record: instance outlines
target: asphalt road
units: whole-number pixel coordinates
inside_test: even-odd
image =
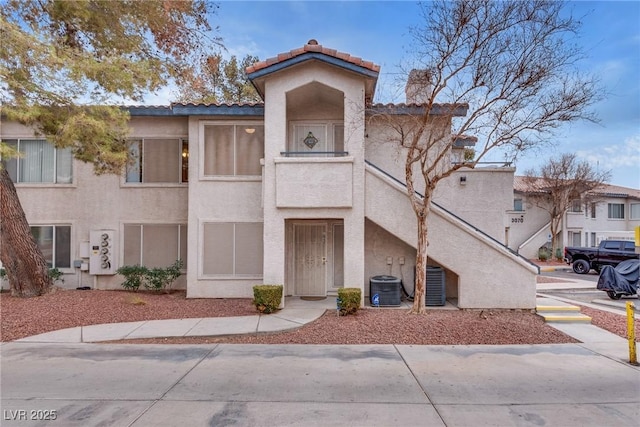
[[[588,274],[584,275],[577,274],[572,271],[557,271],[553,272],[545,272],[540,274],[549,277],[555,277],[561,280],[577,280],[593,282],[593,288],[584,288],[549,290],[540,290],[539,293],[547,295],[551,297],[555,296],[564,298],[579,302],[591,303],[595,300],[602,299],[607,300],[609,299],[606,293],[597,289],[596,286],[600,275],[592,271]],[[637,304],[638,296],[632,296],[622,297],[621,301],[630,300]]]

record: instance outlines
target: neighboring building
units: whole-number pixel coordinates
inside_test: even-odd
[[[188,297],[252,297],[253,284],[285,284],[285,296],[333,296],[341,286],[358,287],[368,296],[370,277],[389,273],[402,279],[408,291],[413,288],[417,223],[403,186],[404,162],[401,148],[390,142],[389,129],[374,112],[384,110],[400,117],[419,110],[420,95],[410,81],[407,86],[407,104],[389,105],[371,104],[380,67],[372,63],[319,45],[313,40],[302,47],[250,66],[247,74],[265,101],[261,104],[238,104],[131,107],[131,151],[135,160],[121,176],[94,176],[92,166],[73,159],[67,150],[55,149],[23,126],[2,122],[2,139],[15,144],[26,156],[6,162],[29,221],[50,263],[64,271],[66,286],[90,286],[101,289],[118,288],[123,278],[113,273],[120,265],[168,266],[179,258],[185,261],[186,272],[178,286],[186,287]],[[537,268],[505,247],[505,214],[512,204],[514,168],[499,166],[457,172],[439,185],[429,224],[429,264],[444,269],[447,298],[462,308],[534,308]],[[473,140],[460,138],[451,155],[454,161]],[[103,261],[101,251],[103,238],[108,249]],[[460,105],[455,112],[466,115],[466,106]],[[432,113],[436,117],[443,106],[434,106]]]
[[[559,247],[570,246],[597,246],[603,239],[617,239],[634,240],[634,229],[640,225],[640,190],[611,185],[607,185],[583,198],[577,197],[573,204],[563,216],[558,236]],[[514,201],[513,210],[508,213],[510,228],[508,246],[513,250],[528,258],[537,258],[538,249],[550,242],[550,218],[547,211],[538,206],[540,202],[536,194],[545,191],[536,186],[534,182],[528,182],[523,176],[514,176]]]

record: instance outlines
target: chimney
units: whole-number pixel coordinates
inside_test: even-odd
[[[422,69],[422,70],[414,69],[410,71],[405,89],[406,101],[407,104],[422,104],[428,102],[432,90],[431,85],[431,74],[429,70]]]

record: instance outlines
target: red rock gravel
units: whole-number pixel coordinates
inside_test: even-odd
[[[466,344],[531,344],[576,342],[574,339],[545,324],[542,318],[528,311],[510,310],[430,310],[425,316],[409,315],[406,309],[361,309],[356,315],[337,317],[336,312],[331,310],[319,319],[295,330],[281,333],[222,337],[176,338],[137,340],[129,340],[125,342],[170,343],[208,343],[215,342],[238,343],[363,344],[438,344],[443,345]],[[186,299],[185,291],[177,291],[170,294],[159,294],[143,292],[78,290],[59,290],[40,297],[28,299],[13,298],[6,292],[0,294],[0,340],[8,341],[55,330],[83,325],[159,319],[214,317],[256,315],[256,311],[249,299]],[[626,316],[583,307],[582,312],[592,317],[595,325],[626,337]],[[640,332],[640,320],[636,320],[636,330]]]

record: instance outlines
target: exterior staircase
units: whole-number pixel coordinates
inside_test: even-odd
[[[551,322],[558,323],[591,323],[591,317],[585,315],[580,312],[580,307],[549,298],[541,297],[536,298],[536,310],[537,314],[544,318],[547,323]]]

